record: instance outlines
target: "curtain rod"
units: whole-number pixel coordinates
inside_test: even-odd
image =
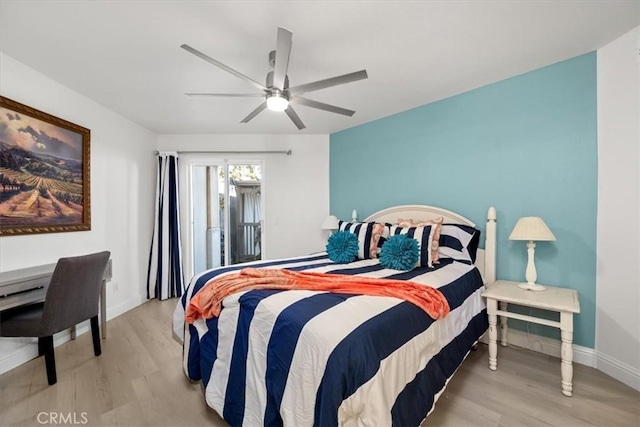
[[[173,151],[179,154],[285,154],[288,156],[292,155],[292,151],[290,148],[289,150],[271,151]],[[162,153],[155,149],[154,154],[156,155]]]

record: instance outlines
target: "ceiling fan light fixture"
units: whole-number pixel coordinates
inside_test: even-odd
[[[267,104],[267,108],[273,111],[281,112],[286,110],[289,105],[289,100],[281,93],[276,92],[267,96],[266,102]]]

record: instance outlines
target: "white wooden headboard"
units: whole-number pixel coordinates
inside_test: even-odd
[[[444,217],[444,223],[469,225],[475,228],[475,223],[469,220],[465,217],[456,213],[437,207],[425,205],[399,205],[401,206],[390,207],[374,213],[366,218],[364,222],[377,222],[396,223],[399,218],[406,219],[423,220],[434,219],[440,217]],[[494,282],[496,271],[496,211],[493,206],[488,209],[485,237],[485,249],[478,249],[477,257],[475,263],[482,275],[485,284]]]

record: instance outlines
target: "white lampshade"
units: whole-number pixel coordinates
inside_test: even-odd
[[[556,239],[552,232],[540,217],[523,217],[518,220],[509,237],[509,240],[540,241],[555,241]]]
[[[322,231],[323,230],[337,230],[338,228],[338,219],[335,215],[330,215],[325,218],[321,226]]]

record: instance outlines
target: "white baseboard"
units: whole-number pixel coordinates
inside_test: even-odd
[[[640,370],[619,361],[607,355],[590,348],[573,344],[573,350],[574,362],[597,369],[619,381],[639,391],[640,391]],[[520,347],[555,357],[561,358],[561,341],[521,331],[510,328],[508,332],[508,344],[513,346]],[[488,345],[488,333],[485,333],[480,341]],[[498,344],[500,347],[500,342],[498,339]]]
[[[525,332],[511,328],[508,329],[508,344],[518,347],[524,348],[555,357],[561,358],[561,341],[550,338]],[[596,353],[594,349],[573,344],[573,350],[574,362],[594,368],[596,367]],[[482,342],[488,343],[488,333],[486,333],[483,338]],[[498,338],[498,345],[500,345],[500,338]]]
[[[134,308],[137,307],[147,301],[146,295],[140,295],[131,298],[115,306],[113,306],[107,309],[107,320],[117,317]]]
[[[0,358],[0,374],[4,373],[21,365],[37,357],[38,357],[38,343],[37,338],[31,338],[29,342],[8,354],[4,355]],[[54,335],[54,348],[67,342],[71,339],[69,330],[66,330]],[[83,322],[76,327],[76,335],[79,336],[89,331],[90,327],[87,322]]]
[[[33,338],[30,342],[7,354],[0,354],[0,375],[23,364],[34,358],[38,357],[38,352],[37,339]],[[129,299],[113,307],[107,308],[107,319],[110,320],[138,306],[147,301],[146,296],[141,295]],[[68,330],[59,333],[54,336],[54,346],[56,347],[70,340],[70,333]],[[79,324],[76,328],[76,335],[79,336],[90,330],[89,321]]]
[[[37,340],[34,339],[33,343],[29,343],[5,355],[0,358],[0,375],[38,356]]]
[[[598,362],[597,369],[601,371],[634,389],[640,391],[640,370],[598,351]]]

